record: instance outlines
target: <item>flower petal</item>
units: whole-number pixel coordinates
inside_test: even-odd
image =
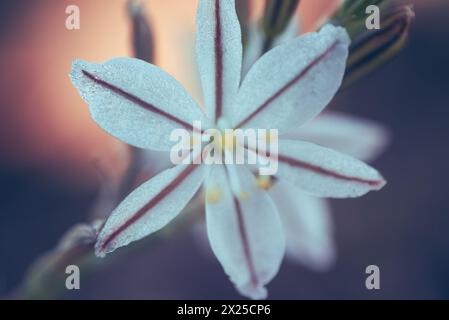
[[[243,82],[238,94],[236,104],[239,108],[229,121],[236,127],[271,128],[278,129],[282,133],[311,119],[321,112],[334,96],[341,83],[343,76],[348,52],[349,38],[344,28],[327,25],[318,33],[309,33],[285,44],[275,47],[257,61],[248,73]]]
[[[242,55],[241,30],[235,8],[235,0],[200,0],[197,15],[196,48],[197,63],[201,79],[205,104],[207,108],[209,118],[217,120],[223,115],[227,116],[236,96],[240,82]]]
[[[317,196],[338,198],[357,197],[367,193],[372,190],[380,190],[386,183],[378,171],[367,165],[359,160],[330,149],[306,142],[291,140],[280,140],[279,142],[278,163],[278,169],[276,176],[289,181],[303,190]]]
[[[335,261],[336,255],[336,251],[333,234],[333,223],[330,214],[330,208],[327,201],[321,198],[310,196],[306,194],[293,185],[283,181],[277,181],[270,190],[270,194],[274,201],[279,212],[286,234],[287,244],[286,248],[288,257],[297,263],[304,265],[314,270],[319,271],[328,270]]]
[[[214,199],[206,198],[206,217],[209,239],[212,249],[226,272],[241,294],[256,299],[266,298],[267,293],[264,287],[274,276],[278,270],[285,250],[285,241],[281,222],[273,203],[266,192],[256,186],[255,178],[246,167],[234,165],[238,173],[243,193],[237,197],[231,190],[228,171],[224,166],[214,165],[206,181],[207,188],[206,193],[211,190],[219,191],[219,196]]]
[[[282,135],[282,138],[307,141],[330,148],[362,160],[367,161],[373,160],[383,152],[388,144],[389,140],[389,135],[387,129],[379,124],[365,119],[336,112],[325,112],[306,124],[292,131]]]
[[[204,167],[199,165],[190,164],[188,165],[180,165],[162,172],[140,186],[129,195],[125,199],[112,213],[106,222],[99,235],[96,245],[96,255],[102,256],[132,242],[140,239],[160,229],[170,222],[186,205],[194,195],[199,188],[204,178]]]
[[[176,80],[160,69],[155,66],[140,60],[131,58],[116,58],[102,64],[90,63],[78,60],[73,63],[71,77],[73,83],[79,91],[83,99],[88,103],[92,117],[104,130],[124,142],[138,147],[159,150],[169,150],[174,143],[169,140],[170,134],[174,129],[181,128],[191,130],[194,120],[205,120],[204,114]]]

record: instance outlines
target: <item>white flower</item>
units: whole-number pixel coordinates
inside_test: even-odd
[[[207,117],[176,81],[157,67],[136,59],[118,58],[99,65],[76,60],[70,77],[89,106],[93,119],[106,131],[125,142],[138,147],[159,150],[170,150],[173,143],[169,139],[170,133],[177,128],[192,129],[192,121],[199,121],[209,127],[218,127],[218,122],[228,124],[229,128],[278,129],[280,133],[285,133],[315,117],[330,101],[341,84],[348,52],[349,39],[344,29],[327,25],[318,33],[310,33],[273,49],[256,62],[240,85],[242,58],[241,34],[233,0],[200,0],[197,16],[196,54],[207,113]],[[284,230],[278,213],[269,194],[245,165],[211,165],[183,164],[163,171],[137,188],[115,209],[100,232],[96,245],[96,254],[101,256],[159,230],[176,217],[203,184],[206,192],[206,215],[208,234],[212,249],[228,275],[241,293],[252,298],[266,298],[265,286],[277,273],[285,248]],[[353,158],[314,144],[296,140],[280,140],[279,146],[277,179],[283,179],[312,194],[329,197],[355,197],[380,188],[386,183],[376,170]]]

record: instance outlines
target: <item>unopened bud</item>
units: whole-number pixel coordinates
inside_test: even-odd
[[[370,30],[365,32],[354,38],[349,50],[349,55],[347,64],[346,73],[343,85],[344,87],[364,76],[380,66],[396,55],[404,46],[408,37],[411,24],[414,17],[414,12],[411,5],[404,5],[390,9],[382,18],[380,30]]]

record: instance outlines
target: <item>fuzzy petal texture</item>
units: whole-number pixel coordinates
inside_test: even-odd
[[[292,183],[310,194],[322,197],[331,197],[338,198],[357,197],[365,194],[370,191],[381,189],[386,183],[384,179],[378,171],[359,160],[352,157],[327,148],[306,142],[294,140],[284,140],[279,140],[278,169],[277,176]]]
[[[336,257],[336,247],[334,241],[334,229],[329,205],[326,199],[319,198],[308,195],[300,190],[296,187],[284,181],[277,181],[270,190],[270,194],[274,201],[279,212],[285,230],[287,242],[286,252],[288,257],[295,262],[305,266],[316,271],[324,271],[329,269],[335,261]]]
[[[236,196],[231,192],[228,170],[223,166],[216,165],[212,167],[206,181],[206,195],[209,190],[219,190],[219,197],[213,202],[207,200],[206,209],[206,217],[208,236],[212,249],[226,272],[240,293],[254,299],[261,299],[266,298],[267,292],[264,286],[276,275],[284,254],[285,240],[281,222],[275,207],[265,190],[257,188],[255,179],[251,172],[244,166],[236,166],[244,195]]]
[[[309,33],[285,44],[277,46],[259,59],[250,70],[244,80],[238,94],[236,101],[238,108],[229,121],[236,127],[264,128],[268,129],[273,128],[285,132],[313,118],[322,111],[331,100],[339,88],[344,74],[350,40],[344,28],[327,25],[318,33]]]
[[[371,161],[378,157],[386,148],[390,140],[388,130],[380,124],[361,118],[337,112],[325,112],[306,124],[292,131],[282,135],[282,138],[289,139],[296,139],[310,142],[327,147],[352,156],[363,161]]]
[[[129,195],[125,199],[112,213],[106,222],[99,235],[96,245],[96,255],[102,256],[120,247],[127,245],[131,242],[138,240],[162,228],[178,215],[198,190],[204,179],[204,166],[191,164],[189,165],[182,165],[163,171],[136,189]]]
[[[203,90],[204,100],[208,113],[209,118],[213,120],[217,120],[222,116],[231,113],[240,82],[242,59],[242,53],[241,30],[235,8],[235,0],[200,0],[197,12],[196,51],[196,58]]]
[[[102,64],[90,63],[79,60],[74,61],[70,76],[73,83],[89,106],[90,113],[99,126],[112,135],[126,143],[137,147],[158,150],[169,150],[174,143],[170,141],[170,134],[174,129],[181,128],[192,130],[193,120],[205,121],[205,116],[202,111],[190,97],[178,82],[169,75],[157,67],[141,60],[130,58],[115,58]]]

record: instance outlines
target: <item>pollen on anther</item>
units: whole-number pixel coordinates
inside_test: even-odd
[[[259,176],[256,181],[257,187],[259,187],[261,189],[267,190],[271,188],[272,184],[272,181],[270,176]]]
[[[190,136],[189,146],[191,147],[195,147],[198,143],[199,142],[197,137],[196,137],[193,135]]]
[[[227,131],[224,136],[223,139],[222,145],[227,149],[229,150],[233,150],[236,143],[236,139],[234,131]]]
[[[271,130],[266,133],[266,142],[271,143],[275,142],[276,140],[277,142],[278,137],[277,133],[271,131]]]
[[[211,187],[206,189],[206,199],[207,203],[212,204],[218,203],[220,201],[221,197],[221,192],[219,188],[220,187]]]

